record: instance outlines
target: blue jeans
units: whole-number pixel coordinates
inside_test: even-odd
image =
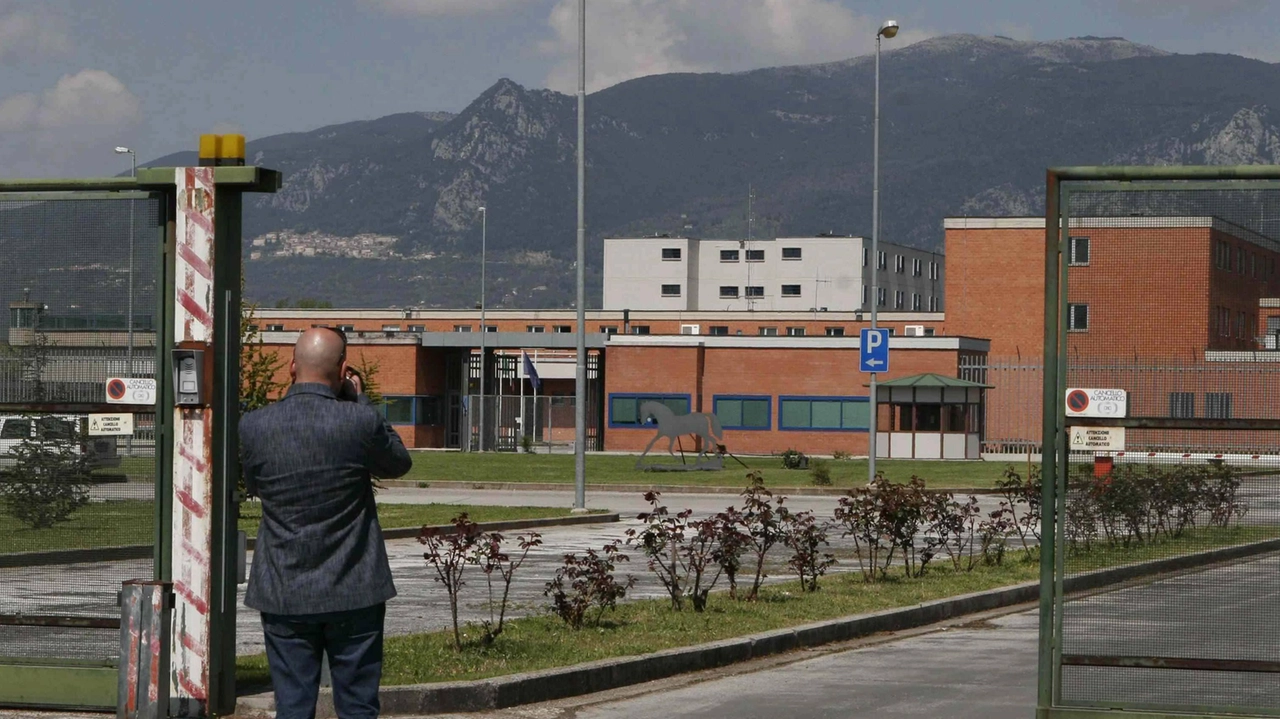
[[[303,615],[282,615],[262,614],[266,650],[274,691],[277,719],[314,719],[319,689],[322,657],[327,652],[332,680],[335,708],[340,719],[374,719],[380,714],[378,692],[382,670],[385,603],[367,608],[334,613]]]

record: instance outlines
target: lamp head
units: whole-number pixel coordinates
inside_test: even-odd
[[[120,154],[130,154],[133,152],[130,148],[121,146],[117,146],[114,150],[115,153]]]
[[[486,207],[482,206],[478,208],[478,212],[484,213],[488,212],[487,211]]]
[[[899,30],[899,25],[897,21],[893,20],[887,20],[882,25],[877,35],[887,38],[891,38],[895,37]]]

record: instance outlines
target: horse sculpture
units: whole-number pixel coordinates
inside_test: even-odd
[[[640,418],[643,423],[651,419],[656,422],[658,433],[650,442],[637,460],[636,469],[723,469],[723,459],[717,451],[723,442],[723,431],[717,415],[707,413],[694,413],[678,416],[668,407],[660,402],[647,401],[640,404]],[[643,459],[658,440],[664,437],[668,439],[668,453],[674,457],[674,446],[678,439],[687,433],[702,440],[697,462],[693,465],[644,465]]]

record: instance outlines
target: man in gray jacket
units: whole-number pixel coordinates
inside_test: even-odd
[[[411,468],[412,460],[395,431],[363,393],[362,379],[347,366],[345,334],[326,327],[304,331],[296,344],[291,370],[294,382],[282,400],[244,416],[240,423],[242,465],[247,491],[261,500],[262,514],[245,603],[261,612],[278,719],[311,719],[315,712],[323,654],[328,654],[337,712],[342,719],[377,717],[380,707],[378,696],[382,665],[385,602],[396,594],[376,510],[372,478],[399,478]]]

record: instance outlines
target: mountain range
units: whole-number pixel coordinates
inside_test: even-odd
[[[246,202],[247,292],[265,305],[308,296],[341,306],[465,307],[477,303],[482,206],[486,207],[489,307],[570,307],[574,296],[576,99],[502,79],[458,113],[414,112],[257,139],[247,145],[248,162],[283,170],[286,184],[279,194],[252,197]],[[1280,107],[1280,66],[1229,55],[1178,55],[1118,38],[1083,37],[1046,43],[953,34],[886,51],[882,58],[881,239],[926,248],[939,248],[946,216],[1041,214],[1045,167],[1056,165],[1133,164],[1247,164],[1280,162],[1280,130],[1272,108]],[[640,78],[593,93],[587,99],[588,306],[599,306],[601,237],[670,233],[712,238],[813,235],[820,232],[870,234],[874,59],[864,56],[840,62],[722,74],[670,74]],[[171,165],[193,163],[193,153],[178,153],[147,164]]]

